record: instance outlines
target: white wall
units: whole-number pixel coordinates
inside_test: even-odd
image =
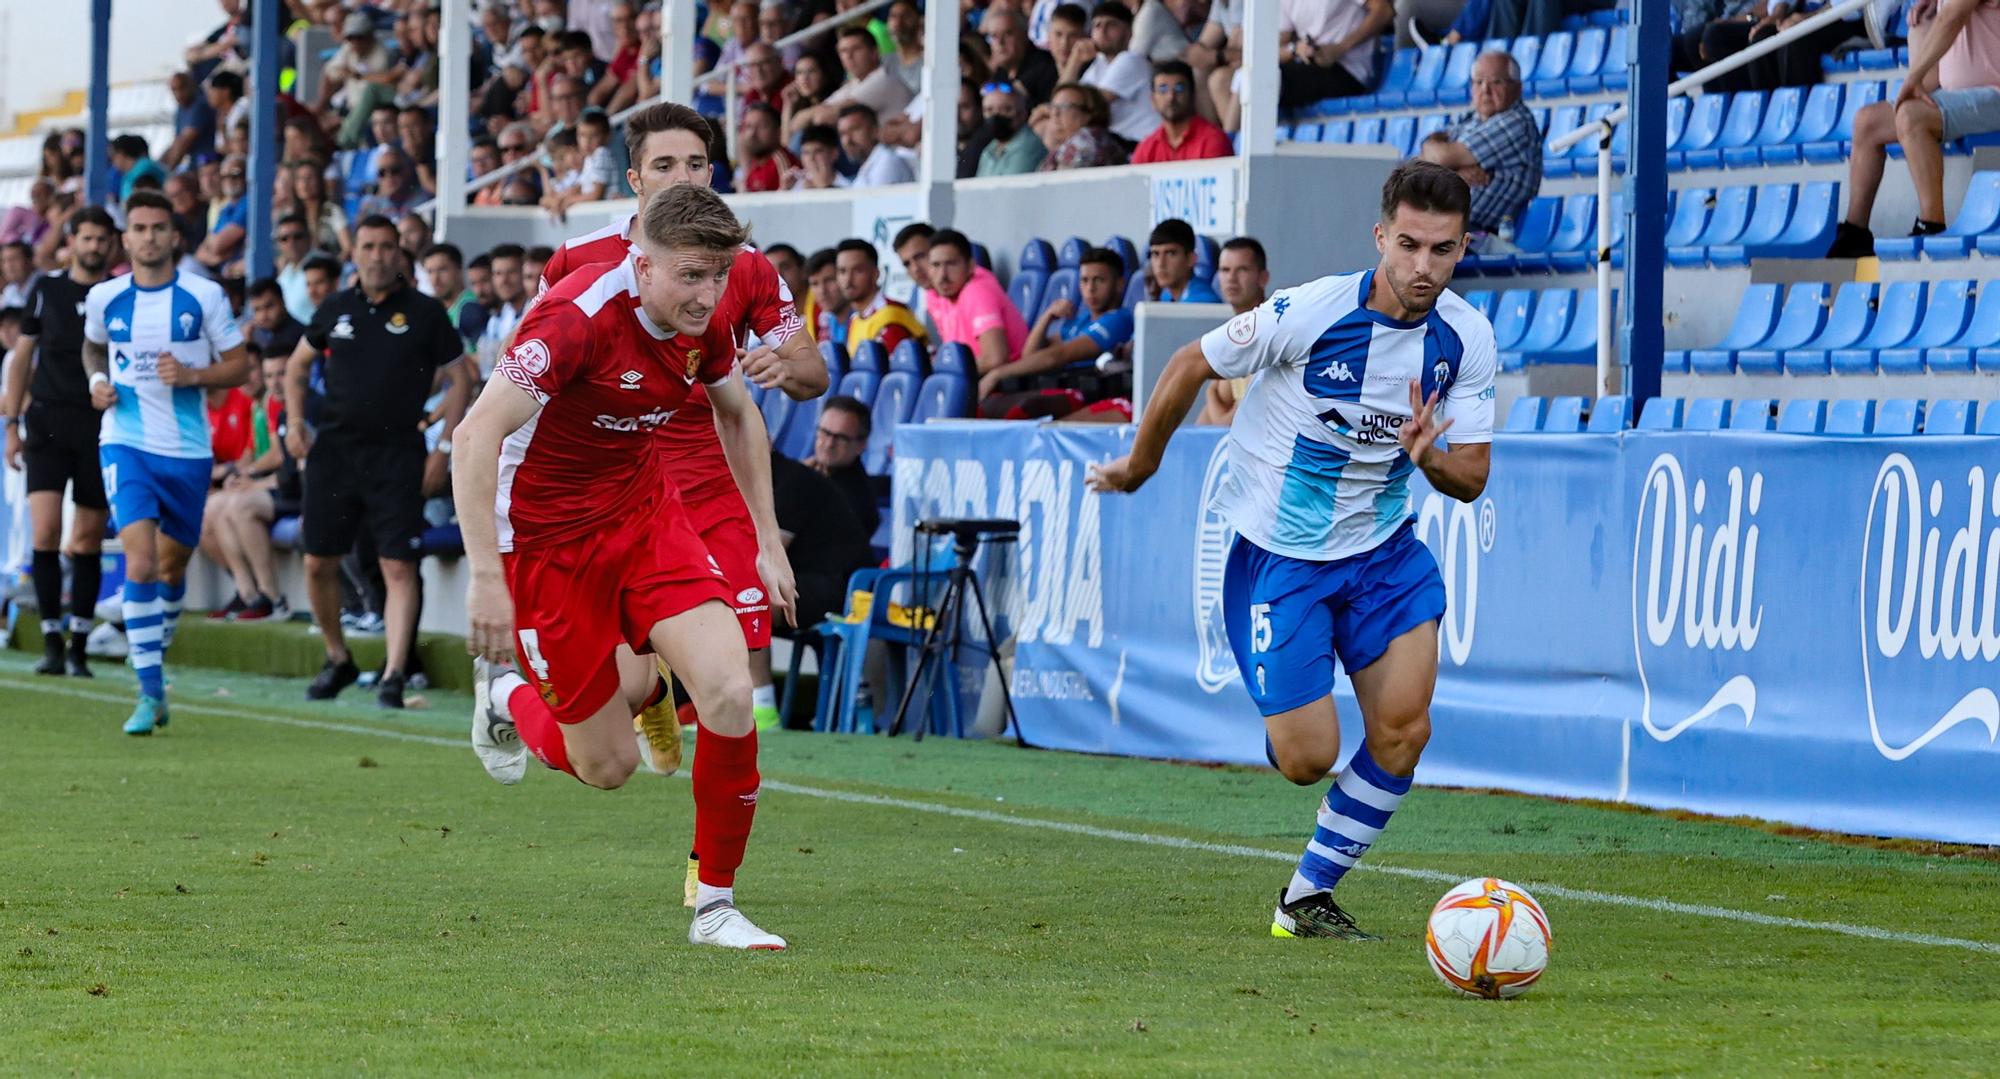
[[[61,105],[67,92],[88,90],[90,43],[90,0],[0,0],[0,128],[11,128],[18,113]],[[113,33],[110,72],[112,84],[162,79],[181,66],[184,47],[222,24],[224,17],[215,0],[113,0]]]

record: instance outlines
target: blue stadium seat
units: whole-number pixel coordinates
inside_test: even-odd
[[[865,341],[855,346],[848,365],[848,371],[868,371],[879,375],[886,374],[888,367],[888,354],[877,341]]]
[[[1543,169],[1544,180],[1566,177],[1574,173],[1574,165],[1567,151],[1558,152],[1552,147],[1555,141],[1572,132],[1582,125],[1584,110],[1582,106],[1560,106],[1550,110],[1546,128]]]
[[[846,370],[848,366],[848,357],[840,345],[831,341],[822,341],[818,345],[822,360],[827,364],[829,371],[833,370],[836,365]]]
[[[1358,145],[1380,144],[1384,141],[1383,134],[1385,120],[1379,116],[1355,121],[1350,143]]]
[[[1549,348],[1529,357],[1529,362],[1540,364],[1595,364],[1598,336],[1598,327],[1596,311],[1598,291],[1594,285],[1576,291],[1572,305],[1572,317],[1570,326],[1563,337]],[[1617,299],[1615,289],[1612,295],[1612,307],[1616,309]]]
[[[1873,282],[1847,282],[1839,286],[1825,322],[1813,336],[1795,346],[1782,348],[1778,361],[1784,373],[1809,375],[1830,373],[1830,350],[1851,347],[1868,333],[1880,285]],[[1749,354],[1738,354],[1739,371],[1762,371],[1763,355],[1761,350],[1750,350]]]
[[[990,253],[983,243],[973,242],[972,247],[972,255],[974,264],[991,272],[993,266]]]
[[[2000,171],[1983,171],[1974,174],[1962,202],[1943,233],[1922,237],[1897,237],[1878,239],[1875,246],[1877,256],[1882,259],[1903,261],[1916,259],[1919,253],[1934,259],[1963,258],[1970,253],[1975,237],[2000,230]]]
[[[1594,266],[1599,256],[1599,244],[1594,217],[1588,227],[1583,247],[1576,251],[1550,253],[1556,273],[1582,273]],[[1612,197],[1610,247],[1613,267],[1622,268],[1626,220],[1623,191],[1614,191]],[[1620,131],[1627,129],[1622,125]]]
[[[893,372],[883,377],[874,399],[870,437],[862,458],[865,471],[872,475],[886,475],[888,467],[890,448],[896,426],[908,420],[914,410],[919,384],[916,374],[905,370]]]
[[[1451,46],[1437,89],[1437,103],[1447,105],[1463,105],[1470,101],[1470,77],[1481,43],[1466,41]]]
[[[1801,151],[1806,161],[1813,164],[1846,164],[1856,116],[1863,107],[1883,100],[1883,84],[1872,82],[1846,83],[1840,114],[1831,131],[1825,138],[1801,142]]]
[[[1102,246],[1118,254],[1125,265],[1127,276],[1145,269],[1145,261],[1142,254],[1127,237],[1113,235],[1106,240]]]
[[[1413,154],[1432,133],[1443,130],[1450,126],[1452,118],[1449,114],[1427,114],[1417,120],[1413,148]]]
[[[1424,50],[1419,57],[1410,82],[1405,92],[1405,104],[1412,107],[1432,106],[1438,104],[1438,90],[1450,53],[1449,49],[1434,47]]]
[[[934,373],[945,374],[952,374],[969,379],[975,377],[976,363],[972,352],[966,345],[959,343],[947,343],[939,347],[932,357],[932,368]]]
[[[1799,122],[1805,91],[1804,87],[1786,86],[1772,91],[1760,124],[1748,143],[1723,148],[1723,165],[1729,168],[1757,167],[1762,161],[1762,152],[1765,148],[1786,144]]]
[[[1079,268],[1072,266],[1067,266],[1058,269],[1051,274],[1043,290],[1040,306],[1032,313],[1024,311],[1024,316],[1032,324],[1048,306],[1058,299],[1067,299],[1073,304],[1081,304],[1079,276]]]
[[[1729,429],[1737,430],[1768,431],[1772,429],[1772,422],[1775,403],[1771,398],[1742,400],[1736,403],[1730,413]]]
[[[1721,136],[1728,104],[1728,94],[1712,93],[1691,100],[1688,120],[1677,141],[1669,144],[1666,160],[1667,167],[1671,172],[1691,167],[1688,160],[1690,153],[1712,158],[1719,165],[1719,151],[1710,150]]]
[[[1822,433],[1841,435],[1865,435],[1871,433],[1875,415],[1875,403],[1871,400],[1838,400],[1827,405]]]
[[[1793,284],[1771,333],[1753,347],[1738,350],[1725,366],[1704,366],[1703,361],[1711,355],[1700,351],[1690,354],[1696,373],[1726,373],[1735,370],[1774,374],[1781,370],[1782,350],[1801,346],[1818,334],[1824,323],[1829,287],[1824,281]]]
[[[1492,290],[1478,289],[1466,291],[1460,294],[1463,299],[1483,316],[1487,316],[1490,322],[1496,300],[1495,294]]]
[[[1826,401],[1801,399],[1784,402],[1780,410],[1776,430],[1781,433],[1819,433],[1824,429],[1828,410]]]
[[[1351,141],[1353,123],[1349,120],[1337,120],[1320,125],[1319,141],[1323,143],[1338,144],[1345,144]]]
[[[1586,398],[1579,396],[1564,396],[1551,399],[1540,430],[1545,432],[1562,433],[1575,433],[1583,430],[1583,414],[1586,404]]]
[[[972,391],[972,383],[958,374],[932,374],[921,384],[909,422],[921,423],[934,419],[948,419],[963,418],[970,414]]]
[[[1707,247],[1706,260],[1712,266],[1724,267],[1747,266],[1752,255],[1775,243],[1790,225],[1795,191],[1793,185],[1778,183],[1761,185],[1756,191],[1752,210],[1743,230],[1732,242]]]
[[[1301,124],[1296,126],[1285,123],[1279,123],[1276,127],[1275,135],[1278,142],[1289,142],[1293,141],[1310,142],[1318,141],[1317,134],[1320,124]]]
[[[1527,331],[1535,293],[1527,289],[1509,289],[1499,295],[1494,313],[1490,318],[1493,326],[1496,349],[1503,352],[1513,349]]]
[[[1687,402],[1680,429],[1689,430],[1712,431],[1725,429],[1730,423],[1732,401],[1724,398],[1697,398]]]
[[[1139,274],[1127,278],[1126,288],[1121,301],[1121,306],[1126,309],[1131,309],[1146,299],[1145,278]]]
[[[1893,48],[1855,50],[1850,57],[1858,70],[1890,70],[1898,67],[1897,49]]]
[[[1023,246],[1018,258],[1016,266],[1017,270],[1039,270],[1045,273],[1057,268],[1057,254],[1053,245],[1047,240],[1035,238],[1027,241]]]
[[[1579,176],[1595,176],[1598,144],[1596,138],[1587,138],[1569,147],[1568,153],[1570,173]],[[1617,107],[1614,103],[1604,102],[1586,107],[1581,125],[1588,127],[1596,124],[1610,115]],[[1614,130],[1614,145],[1616,142],[1616,135]]]
[[[1554,349],[1567,333],[1574,313],[1575,291],[1567,289],[1550,289],[1541,291],[1535,304],[1533,316],[1520,340],[1510,349],[1501,351],[1499,358],[1500,371],[1521,370],[1529,357]]]
[[[1677,96],[1669,99],[1668,104],[1669,109],[1665,135],[1665,143],[1670,150],[1681,138],[1685,131],[1692,108],[1693,100],[1684,96]]]
[[[2000,369],[2000,333],[2000,287],[1980,288],[1969,313],[1963,330],[1944,346],[1925,348],[1922,353],[1923,369],[1933,372],[1967,372]],[[1891,372],[1888,357],[1884,357],[1885,374]],[[1909,370],[1899,365],[1893,373],[1903,373]]]
[[[1761,127],[1768,96],[1765,91],[1746,91],[1736,93],[1730,97],[1729,107],[1715,141],[1707,148],[1689,150],[1683,156],[1683,167],[1690,169],[1722,167],[1722,153],[1731,148],[1748,147],[1753,143]]]
[[[1967,399],[1931,400],[1924,416],[1923,433],[1927,435],[1966,435],[1974,433],[1976,403]]]
[[[1365,95],[1352,103],[1353,112],[1368,109],[1391,109],[1403,107],[1407,101],[1407,95],[1415,76],[1418,50],[1413,47],[1397,49],[1392,55],[1388,66],[1372,95]]]
[[[1629,88],[1629,73],[1626,56],[1627,40],[1627,27],[1621,24],[1610,28],[1610,35],[1607,41],[1604,65],[1600,70],[1601,90],[1623,92]]]
[[[1795,164],[1803,160],[1802,144],[1838,137],[1836,130],[1839,122],[1843,88],[1840,84],[1823,83],[1809,88],[1800,107],[1795,124],[1783,140],[1776,143],[1760,143],[1760,156],[1762,163],[1768,165]]]
[[[1717,261],[1718,252],[1711,251],[1711,259],[1719,265],[1747,263],[1748,258],[1820,258],[1829,247],[1839,217],[1838,184],[1834,181],[1809,181],[1798,186],[1791,213],[1782,233],[1769,242],[1756,244],[1744,243],[1743,262]],[[1734,260],[1735,252],[1727,246],[1718,254],[1721,260]]]
[[[1524,248],[1522,253],[1514,258],[1517,271],[1553,272],[1556,268],[1555,254],[1579,254],[1594,239],[1596,222],[1596,194],[1578,194],[1563,197],[1555,228],[1542,247],[1535,249]]]
[[[1847,347],[1833,349],[1829,357],[1831,371],[1842,374],[1874,374],[1877,370],[1877,355],[1881,350],[1900,347],[1914,335],[1924,311],[1927,289],[1925,282],[1901,281],[1888,284],[1881,291],[1874,321],[1867,334]]]
[[[1527,92],[1533,96],[1560,96],[1567,91],[1567,77],[1574,53],[1575,35],[1566,31],[1558,31],[1543,37],[1540,52],[1533,70],[1523,68],[1523,76]]]
[[[1649,399],[1642,410],[1637,426],[1638,430],[1675,430],[1681,427],[1685,402],[1681,398],[1661,396]]]
[[[1408,115],[1388,119],[1384,124],[1382,142],[1395,150],[1400,158],[1410,157],[1415,138],[1416,118]]]
[[[1091,246],[1085,239],[1073,236],[1064,241],[1059,250],[1057,268],[1065,268],[1074,269],[1080,266],[1081,259]]]
[[[1539,430],[1548,409],[1548,400],[1542,397],[1524,396],[1515,399],[1510,406],[1502,430],[1509,432],[1533,432]]]
[[[1212,237],[1197,234],[1193,253],[1194,259],[1193,273],[1196,278],[1206,280],[1213,277],[1219,255],[1219,244]]]
[[[900,342],[888,357],[888,368],[890,372],[905,371],[912,373],[920,379],[927,374],[929,359],[925,346],[913,337]]]
[[[1677,247],[1684,248],[1694,246],[1705,229],[1715,196],[1714,190],[1709,188],[1686,188],[1676,192],[1670,191],[1671,211],[1664,236],[1664,246],[1670,250]]]
[[[1974,433],[1984,435],[2000,435],[2000,402],[1989,402]]]
[[[1948,346],[1960,336],[1972,311],[1970,296],[1972,282],[1960,280],[1934,283],[1930,288],[1920,323],[1909,337],[1894,347],[1885,347],[1877,353],[1874,363],[1884,374],[1917,374],[1926,370],[1928,352]]]
[[[1874,422],[1869,433],[1880,436],[1915,436],[1922,427],[1923,405],[1919,400],[1908,398],[1887,399],[1876,403]]]
[[[1488,41],[1488,49],[1505,48],[1514,57],[1525,80],[1528,73],[1536,70],[1543,45],[1543,39],[1537,36],[1524,34],[1514,39],[1510,46],[1500,41]]]
[[[784,456],[796,460],[805,460],[813,454],[818,423],[824,400],[824,396],[797,403],[789,419],[782,438],[773,437],[773,447]],[[768,396],[780,397],[785,396],[782,392],[774,392]]]
[[[1590,412],[1587,430],[1594,433],[1614,433],[1628,429],[1631,419],[1631,403],[1629,397],[1621,394],[1605,396],[1596,401]]]
[[[1601,72],[1605,61],[1608,32],[1604,28],[1592,27],[1576,32],[1569,66],[1564,76],[1565,88],[1569,94],[1584,94],[1596,92],[1604,87]],[[1538,89],[1537,93],[1546,96],[1554,96],[1561,91],[1547,91]]]
[[[783,392],[772,392],[765,395],[760,406],[768,433],[773,446],[782,445],[788,428],[797,410],[797,402]]]
[[[1017,271],[1009,283],[1007,293],[1016,310],[1023,312],[1040,312],[1043,295],[1047,283],[1047,272],[1039,269],[1024,268]]]
[[[845,396],[852,397],[866,405],[872,406],[881,379],[880,375],[867,371],[853,371],[846,374],[838,384],[838,394]]]
[[[1735,243],[1747,226],[1751,213],[1753,190],[1747,187],[1728,187],[1716,191],[1711,212],[1703,229],[1691,245],[1680,247],[1668,247],[1668,262],[1675,267],[1695,267],[1705,264],[1709,247]]]
[[[1778,318],[1780,285],[1772,283],[1751,284],[1742,295],[1733,324],[1722,340],[1710,348],[1691,350],[1667,350],[1663,364],[1667,370],[1701,373],[1729,373],[1734,371],[1734,356],[1739,350],[1756,347],[1770,334]]]

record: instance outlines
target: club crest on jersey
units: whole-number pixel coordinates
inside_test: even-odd
[[[195,317],[192,313],[184,312],[179,315],[178,320],[182,334],[190,334],[193,330],[195,321]]]
[[[550,354],[546,345],[541,339],[532,339],[525,342],[518,343],[510,353],[510,359],[531,377],[538,377],[547,373],[550,366]]]
[[[385,328],[391,335],[401,335],[407,333],[410,327],[406,316],[400,312],[392,314]]]
[[[1443,392],[1449,385],[1451,377],[1451,368],[1449,362],[1440,358],[1433,366],[1433,382],[1437,392]]]
[[[355,335],[350,316],[341,314],[328,336],[335,339],[352,340]]]
[[[686,377],[692,380],[695,376],[700,364],[702,353],[699,347],[689,349],[686,365]]]
[[[1248,346],[1256,337],[1256,308],[1234,317],[1227,325],[1226,332],[1229,342],[1239,346]]]
[[[636,370],[627,370],[620,378],[620,388],[624,390],[636,391],[641,389],[642,373]]]

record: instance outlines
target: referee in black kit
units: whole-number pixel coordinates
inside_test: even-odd
[[[359,287],[339,291],[322,304],[288,363],[285,390],[286,417],[304,417],[309,376],[315,357],[324,354],[324,397],[317,431],[309,436],[304,422],[288,422],[286,446],[304,465],[302,536],[312,611],[326,644],[327,661],[306,692],[309,700],[331,699],[360,676],[345,643],[341,622],[340,564],[366,526],[375,546],[385,584],[386,664],[376,688],[379,706],[402,708],[406,665],[415,636],[419,600],[418,557],[424,528],[422,491],[427,458],[423,433],[426,400],[443,384],[446,439],[439,450],[449,453],[448,433],[465,411],[470,376],[461,362],[466,350],[444,307],[409,284],[394,222],[373,214],[357,224],[353,252]]]
[[[93,403],[82,359],[85,296],[105,276],[119,237],[115,223],[103,209],[92,207],[78,212],[67,226],[68,269],[36,278],[28,298],[22,328],[0,404],[7,428],[5,456],[8,467],[25,467],[31,523],[32,572],[46,654],[35,670],[37,674],[91,677],[85,650],[101,585],[100,556],[109,509],[97,451],[102,413]],[[65,486],[70,488],[76,508],[67,550],[73,565],[67,657],[63,645],[62,597],[63,575],[59,546]]]

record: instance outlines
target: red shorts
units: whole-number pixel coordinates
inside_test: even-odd
[[[727,494],[688,503],[687,510],[690,521],[710,554],[720,567],[729,585],[732,606],[742,627],[747,648],[754,650],[768,648],[771,640],[771,615],[769,601],[757,569],[758,542],[754,525],[740,493],[732,488]]]
[[[642,523],[604,529],[556,545],[502,554],[515,613],[519,665],[561,723],[578,723],[591,717],[620,689],[614,649],[623,642],[642,654],[651,650],[647,636],[655,624],[712,600],[730,604],[733,593],[675,498]]]

